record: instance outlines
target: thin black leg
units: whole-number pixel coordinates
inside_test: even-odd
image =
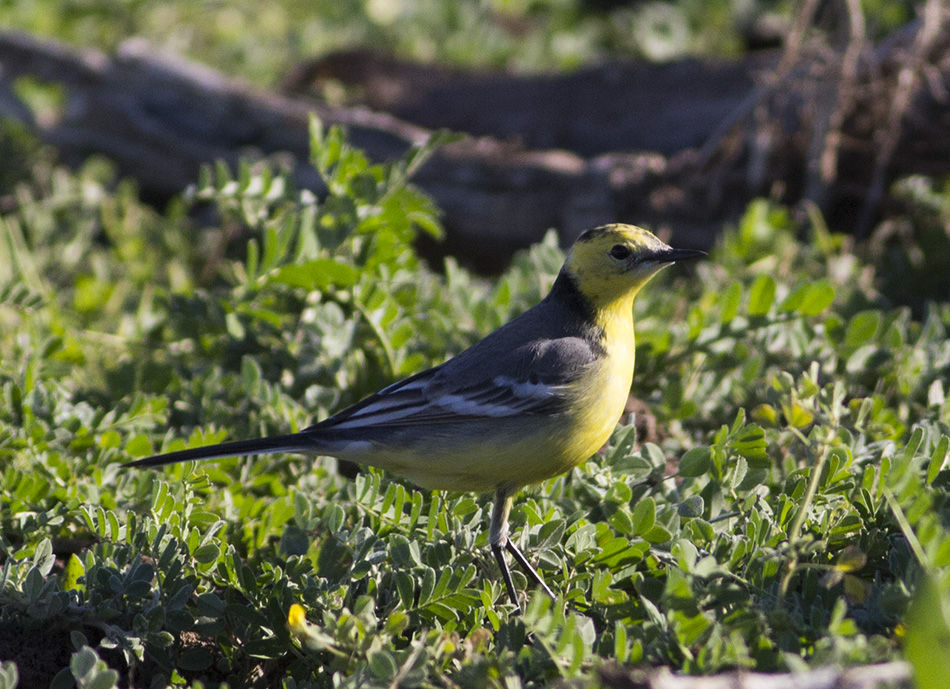
[[[500,568],[510,599],[517,612],[521,613],[521,608],[506,559],[504,551],[507,549],[527,574],[534,584],[541,587],[543,591],[553,599],[556,597],[552,590],[545,584],[536,570],[527,560],[523,554],[511,541],[508,536],[508,516],[512,502],[512,488],[504,486],[497,489],[491,522],[490,542],[492,551]]]
[[[533,581],[535,585],[540,586],[545,593],[553,599],[557,599],[552,590],[545,584],[536,570],[527,560],[523,554],[513,543],[509,538],[506,544],[506,548],[514,557],[519,564],[528,574]]]
[[[514,606],[517,614],[521,614],[521,609],[508,565],[506,561],[503,548],[499,546],[492,545],[491,549],[499,565],[507,590],[510,600]]]
[[[496,493],[491,520],[490,537],[490,543],[492,551],[500,568],[510,600],[514,606],[517,613],[520,614],[521,608],[504,552],[508,539],[508,523],[507,519],[512,503],[512,490],[508,487],[499,487]]]

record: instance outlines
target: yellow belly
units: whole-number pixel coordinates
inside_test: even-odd
[[[392,450],[378,445],[349,459],[375,465],[402,476],[427,489],[467,491],[490,491],[504,485],[519,488],[562,474],[586,460],[607,441],[621,416],[629,394],[633,370],[632,336],[629,345],[607,362],[601,361],[582,378],[584,385],[572,391],[572,400],[566,411],[556,415],[494,418],[449,425],[443,429],[432,427],[424,436],[414,437],[408,443],[404,437]]]

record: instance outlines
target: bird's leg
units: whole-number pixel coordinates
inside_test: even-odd
[[[521,609],[508,565],[505,558],[504,550],[509,543],[508,536],[508,517],[512,504],[513,498],[510,489],[500,488],[496,492],[490,527],[490,543],[492,552],[498,563],[509,597],[517,612],[521,613]]]
[[[524,570],[528,573],[529,577],[533,580],[534,584],[541,587],[543,591],[553,599],[557,599],[552,590],[546,585],[535,568],[529,563],[523,554],[514,544],[510,539],[506,545],[507,550],[511,553]]]
[[[513,500],[512,491],[507,488],[499,488],[496,493],[490,528],[490,542],[492,551],[499,565],[511,601],[520,614],[521,609],[504,553],[506,548],[526,572],[535,585],[540,586],[544,592],[552,598],[557,598],[552,590],[544,583],[536,569],[529,563],[522,552],[511,541],[508,536],[508,518]]]

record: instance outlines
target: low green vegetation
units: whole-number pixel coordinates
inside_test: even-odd
[[[278,0],[264,3],[253,0],[196,3],[189,0],[66,1],[19,0],[0,3],[0,25],[62,40],[70,44],[112,51],[130,36],[144,37],[157,47],[214,67],[229,75],[267,86],[278,84],[293,64],[336,50],[364,48],[422,62],[477,68],[498,68],[526,72],[572,69],[599,61],[621,57],[663,60],[697,55],[734,56],[745,50],[751,34],[774,44],[788,29],[797,4],[779,0],[683,0],[636,2],[609,0],[484,0],[461,2],[454,0]],[[915,3],[911,0],[866,0],[861,3],[869,38],[881,38],[915,18]],[[820,14],[823,31],[844,21],[845,12],[836,6]]]
[[[909,657],[924,677],[945,677],[950,561],[950,426],[950,306],[917,295],[913,311],[876,291],[885,284],[922,284],[921,261],[896,261],[896,246],[860,255],[813,216],[801,240],[784,209],[757,201],[703,263],[667,270],[638,297],[637,409],[593,460],[522,495],[511,516],[514,536],[560,597],[555,601],[533,592],[523,617],[513,616],[486,541],[490,495],[428,493],[372,469],[346,480],[332,460],[285,456],[179,465],[160,472],[122,470],[121,463],[162,450],[301,429],[388,383],[456,353],[544,296],[564,256],[553,237],[520,255],[498,281],[482,281],[450,261],[437,273],[419,261],[411,245],[418,232],[439,233],[436,208],[406,180],[427,149],[389,166],[371,165],[335,131],[314,127],[313,158],[328,187],[325,199],[294,189],[282,171],[265,164],[209,171],[190,193],[158,213],[99,161],[71,174],[35,152],[0,217],[0,645],[0,688],[51,681],[58,687],[165,686],[406,687],[540,687],[565,677],[595,688],[607,663],[704,674],[739,668],[778,672],[828,664],[860,664]],[[906,220],[912,228],[946,221],[949,195],[929,186],[929,195],[909,196]],[[27,663],[17,644],[33,644]]]

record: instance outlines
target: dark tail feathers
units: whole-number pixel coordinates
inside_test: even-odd
[[[123,467],[154,467],[187,461],[283,452],[314,452],[316,449],[303,433],[274,436],[251,440],[236,441],[179,451],[145,458],[124,464]]]

